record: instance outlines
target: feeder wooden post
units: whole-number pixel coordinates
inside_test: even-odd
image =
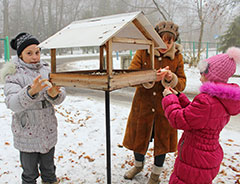
[[[107,42],[106,46],[107,44],[106,51],[106,55],[107,69],[107,73],[109,76],[112,75],[113,64],[112,61],[112,39],[111,39]]]
[[[51,73],[56,73],[56,49],[51,49]]]
[[[104,63],[104,45],[100,46],[100,71],[103,71],[104,67],[103,69]]]
[[[154,44],[152,41],[152,44],[150,46],[150,56],[152,65],[152,69],[156,68],[155,67],[154,64],[155,66],[154,57],[155,59],[154,52]]]

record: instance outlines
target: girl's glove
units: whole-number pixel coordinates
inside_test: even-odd
[[[175,90],[170,87],[166,87],[163,92],[163,95],[164,97],[170,94],[174,94],[178,96],[179,96],[180,93],[179,92]]]
[[[169,87],[168,87],[164,89],[163,94],[164,97],[168,95],[173,94]]]

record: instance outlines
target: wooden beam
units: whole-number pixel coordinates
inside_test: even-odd
[[[152,82],[156,80],[156,70],[143,70],[137,71],[133,70],[132,69],[130,73],[128,69],[123,72],[122,70],[113,70],[119,73],[116,74],[111,76],[111,78],[105,73],[102,75],[97,72],[91,73],[93,72],[83,73],[54,73],[56,74],[51,73],[50,75],[50,79],[52,83],[58,86],[66,86],[84,88],[94,89],[107,91],[111,91],[116,89],[120,89],[124,87],[126,87],[140,85],[147,82]]]
[[[104,63],[104,45],[100,46],[100,71],[103,71],[104,67],[103,69]]]
[[[149,45],[153,44],[152,43],[152,41],[148,40],[144,40],[131,38],[115,37],[113,37],[113,43],[121,43],[134,44]]]
[[[107,69],[107,73],[108,75],[112,75],[113,66],[112,59],[112,39],[110,39],[107,43],[106,51],[106,55]]]
[[[154,44],[152,41],[152,44],[150,46],[150,58],[152,65],[152,69],[156,68],[155,67],[155,62],[154,49]]]
[[[146,30],[136,18],[135,20],[134,18],[133,23],[139,30],[148,40],[152,40],[153,41],[155,46],[159,46],[155,40],[153,38]]]
[[[51,73],[56,73],[56,49],[51,49]]]

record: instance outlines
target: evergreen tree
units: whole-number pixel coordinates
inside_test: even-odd
[[[234,20],[230,25],[228,29],[225,33],[224,35],[220,36],[220,46],[219,50],[225,52],[228,48],[232,46],[239,47],[240,47],[240,16],[239,16],[234,19]]]

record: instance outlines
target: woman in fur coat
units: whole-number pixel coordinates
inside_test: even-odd
[[[236,84],[227,83],[228,79],[236,72],[236,62],[240,62],[240,48],[231,47],[225,54],[220,54],[209,58],[200,62],[199,66],[201,75],[200,81],[203,83],[200,89],[201,93],[194,98],[191,103],[183,93],[178,93],[174,90],[170,88],[166,88],[163,93],[165,96],[162,101],[162,105],[166,116],[173,128],[184,130],[184,131],[178,145],[178,154],[175,163],[173,172],[170,178],[170,184],[210,184],[218,173],[223,156],[223,151],[221,146],[219,143],[219,135],[221,131],[229,121],[230,117],[240,113],[240,87]]]
[[[134,167],[127,171],[124,176],[125,179],[131,179],[143,169],[145,156],[148,149],[149,142],[154,138],[154,162],[148,184],[155,184],[159,183],[159,177],[163,170],[166,153],[175,152],[177,148],[177,130],[171,127],[164,115],[161,105],[161,101],[163,97],[162,93],[164,89],[164,86],[170,86],[180,91],[184,90],[186,83],[186,79],[184,71],[184,64],[181,52],[181,45],[174,43],[177,41],[179,34],[177,25],[172,22],[163,21],[156,25],[155,29],[166,45],[166,49],[155,49],[154,58],[155,69],[157,69],[157,78],[156,82],[152,84],[147,83],[137,87],[133,101],[131,111],[129,115],[123,143],[125,147],[133,151],[135,160],[134,163]],[[150,55],[148,50],[137,50],[137,51],[130,65],[129,69],[136,70],[147,69],[151,69]]]
[[[14,58],[12,62],[6,64],[1,72],[2,78],[5,80],[4,93],[6,97],[5,101],[8,108],[14,112],[12,118],[12,129],[14,140],[14,147],[20,151],[20,159],[23,170],[22,177],[22,184],[35,184],[37,179],[40,175],[38,170],[40,169],[43,184],[54,184],[58,183],[55,173],[54,156],[54,152],[57,141],[57,120],[55,114],[54,106],[59,104],[66,98],[65,89],[57,86],[53,86],[47,79],[50,72],[48,64],[40,60],[40,50],[37,46],[40,42],[34,37],[27,33],[21,33],[11,40],[11,47],[17,51],[17,57]]]

